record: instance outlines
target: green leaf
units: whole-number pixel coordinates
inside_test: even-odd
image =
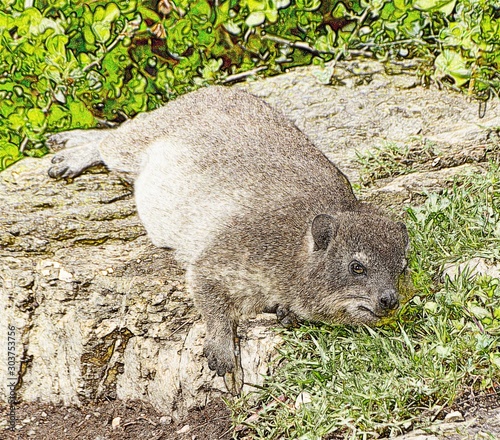
[[[440,79],[446,76],[451,77],[459,87],[465,84],[471,77],[471,69],[467,67],[466,61],[464,59],[459,53],[451,50],[444,50],[436,59],[434,63],[436,71],[435,75]]]
[[[83,35],[84,39],[87,43],[91,45],[95,44],[95,37],[91,27],[87,26],[86,25],[83,29]]]
[[[216,77],[217,71],[218,73],[223,64],[223,60],[221,59],[210,59],[203,67],[201,71],[202,77],[207,80],[214,80]]]
[[[232,20],[228,20],[228,21],[224,23],[224,27],[227,31],[228,32],[234,35],[238,35],[241,34],[242,30],[241,26],[237,23]]]
[[[56,131],[56,129],[61,130],[65,128],[69,128],[69,124],[71,119],[71,115],[67,109],[61,105],[53,104],[50,109],[47,119],[47,123],[50,131]]]
[[[315,48],[320,52],[327,53],[333,53],[335,49],[336,34],[328,24],[325,27],[327,31],[327,35],[323,35],[318,38],[315,44]]]
[[[471,305],[467,308],[471,313],[471,314],[480,319],[486,318],[487,317],[491,317],[491,313],[486,309],[482,307],[475,305]]]
[[[446,15],[452,14],[456,4],[456,0],[416,0],[413,4],[414,8],[428,12],[435,12],[439,11]]]
[[[424,305],[424,309],[432,314],[436,314],[438,309],[438,304],[435,302],[431,301],[427,301]]]
[[[32,126],[37,127],[41,127],[44,125],[45,119],[45,115],[42,110],[41,110],[37,108],[32,108],[27,111],[27,117],[29,122]]]
[[[1,140],[0,141],[0,170],[4,169],[19,160],[23,157],[22,153],[19,150],[14,144]]]
[[[101,5],[97,6],[94,12],[94,17],[93,15],[94,22],[105,22],[110,23],[116,20],[120,15],[120,10],[115,3],[108,3],[105,8]]]
[[[498,353],[490,353],[490,360],[491,364],[495,366],[496,368],[500,369],[500,354]]]
[[[84,128],[89,128],[93,127],[97,124],[93,115],[84,104],[80,101],[72,101],[68,103],[68,108],[71,114],[72,123],[73,127]]]
[[[193,2],[191,7],[190,9],[190,13],[194,14],[194,16],[208,18],[211,14],[211,10],[210,6],[208,2],[203,0],[204,1],[198,0],[200,1]]]
[[[16,24],[18,28],[17,31],[20,36],[30,36],[34,34],[38,34],[38,28],[43,19],[43,17],[39,10],[35,8],[27,8],[18,18],[17,16]]]
[[[69,38],[65,35],[52,35],[45,40],[45,46],[48,52],[48,57],[53,65],[56,65],[62,69],[63,71],[66,63],[67,63],[66,48]]]
[[[263,12],[259,11],[260,12],[253,12],[246,18],[245,22],[249,27],[253,27],[258,26],[265,22],[266,16],[267,15]]]
[[[115,3],[108,3],[105,8],[102,6],[97,6],[94,12],[91,27],[92,31],[98,42],[104,44],[110,40],[111,36],[111,30],[112,24],[120,15],[120,10]],[[91,42],[86,38],[87,42]]]
[[[103,44],[109,41],[111,37],[111,33],[109,24],[106,22],[97,22],[92,25],[92,29],[93,33],[95,36],[97,41]]]

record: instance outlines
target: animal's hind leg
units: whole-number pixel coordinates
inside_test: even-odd
[[[48,173],[50,177],[55,178],[76,177],[89,168],[103,163],[99,150],[99,144],[103,138],[107,135],[107,130],[74,130],[60,133],[50,136],[47,143],[54,150],[60,149],[66,147],[68,149],[57,152],[52,161],[53,165],[49,168]]]

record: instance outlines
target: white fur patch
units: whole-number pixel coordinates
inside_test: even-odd
[[[135,196],[139,215],[153,243],[158,246],[175,248],[180,258],[187,262],[192,262],[206,246],[227,218],[238,212],[237,198],[218,188],[212,175],[203,173],[196,164],[193,147],[171,139],[160,139],[150,146],[144,156],[141,170],[135,184]]]

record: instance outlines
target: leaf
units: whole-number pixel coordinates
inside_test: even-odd
[[[105,43],[110,40],[111,36],[110,27],[108,23],[104,22],[97,22],[92,25],[92,29],[93,33],[95,36],[97,41],[104,44]]]
[[[436,314],[438,309],[438,306],[436,302],[431,301],[427,301],[424,305],[424,309],[432,314]]]
[[[12,143],[0,140],[0,170],[4,169],[24,157],[17,147]]]
[[[253,12],[246,18],[245,22],[249,27],[253,27],[261,25],[265,21],[266,17],[266,13],[260,11],[258,12]]]
[[[38,34],[38,30],[39,26],[43,19],[43,17],[39,10],[34,8],[27,8],[18,18],[17,16],[16,24],[18,28],[17,32],[18,32],[20,36],[30,36],[34,34]]]
[[[32,108],[27,111],[27,117],[32,126],[37,127],[41,127],[44,125],[45,119],[45,115],[42,110],[41,110],[37,108]]]
[[[85,128],[89,128],[95,126],[95,119],[93,115],[81,101],[72,101],[68,103],[68,108],[71,114],[72,122],[73,127]]]
[[[446,15],[452,14],[456,4],[456,0],[416,0],[413,4],[414,9],[422,10],[428,12],[435,12],[439,11]]]
[[[94,33],[92,32],[92,28],[88,26],[85,26],[83,29],[83,35],[85,42],[86,42],[91,45],[95,44],[95,40]]]
[[[50,60],[53,64],[60,65],[62,69],[64,65],[67,61],[66,50],[66,46],[68,43],[68,37],[65,35],[52,35],[45,40],[45,46],[48,52],[48,56]]]
[[[452,353],[453,348],[452,347],[451,345],[446,346],[442,345],[437,345],[435,348],[437,354],[442,358],[448,358]]]
[[[288,7],[290,4],[290,0],[276,0],[276,1],[275,5],[276,9],[282,9]],[[317,0],[312,3],[321,3],[319,2],[321,1]]]
[[[105,14],[104,21],[105,21],[110,23],[114,21],[119,17],[121,13],[119,7],[114,3],[108,3],[105,10]]]
[[[297,0],[296,2],[297,8],[306,11],[314,11],[320,8],[321,6],[321,0]]]
[[[206,1],[196,1],[198,2],[193,2],[190,12],[191,13],[198,18],[198,17],[202,17],[206,18],[210,17],[211,13],[211,9],[209,3]]]
[[[101,5],[97,6],[94,12],[93,18],[95,22],[103,22],[110,23],[117,19],[120,15],[120,10],[115,3],[108,3],[105,8]]]
[[[275,9],[270,9],[265,11],[266,18],[270,23],[274,23],[277,21],[278,17],[278,11]]]
[[[246,0],[246,4],[250,12],[251,13],[257,11],[262,11],[266,9],[266,4],[265,0]]]
[[[327,35],[323,35],[318,38],[315,44],[315,48],[320,52],[327,53],[333,53],[335,49],[336,34],[328,24],[325,27],[327,31]]]
[[[471,305],[467,307],[471,314],[480,319],[491,317],[491,313],[486,309],[482,307],[474,305]]]
[[[221,59],[210,59],[203,67],[201,70],[202,77],[207,80],[214,80],[216,77],[216,73],[219,71],[223,64],[223,60]]]
[[[495,366],[496,368],[500,369],[500,354],[498,353],[492,353],[494,352],[490,353],[490,360],[491,364]]]
[[[50,131],[57,131],[54,129],[58,129],[58,131],[65,128],[69,128],[70,115],[67,109],[61,105],[53,104],[50,109],[47,119],[47,123]]]
[[[227,31],[228,32],[234,35],[239,35],[242,31],[241,26],[236,22],[232,20],[227,20],[223,25],[224,27]]]
[[[110,40],[111,36],[111,28],[112,24],[120,15],[120,10],[115,3],[108,3],[106,7],[101,6],[97,6],[93,15],[93,19],[92,21],[91,28],[98,42],[103,44]],[[86,37],[87,42],[91,43],[89,42]]]
[[[444,50],[436,59],[434,63],[436,71],[435,75],[440,79],[446,76],[452,77],[458,87],[465,84],[471,77],[471,70],[467,67],[466,62],[460,54],[451,50]]]

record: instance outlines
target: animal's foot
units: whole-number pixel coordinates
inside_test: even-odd
[[[224,382],[229,392],[234,395],[239,395],[243,387],[244,382],[239,349],[239,343],[238,338],[235,338],[234,345],[225,341],[213,339],[207,339],[205,343],[204,354],[208,361],[209,368],[214,371],[220,376],[224,376]]]
[[[297,327],[299,324],[299,317],[293,312],[289,308],[281,306],[276,307],[276,314],[278,322],[285,327]]]
[[[207,339],[205,342],[203,353],[207,359],[209,368],[217,373],[219,376],[223,376],[234,371],[237,364],[236,355],[233,343],[225,340]]]
[[[48,172],[49,176],[55,179],[66,178],[73,178],[79,176],[82,172],[91,167],[102,163],[98,149],[92,145],[87,144],[85,145],[61,151],[54,156],[51,161],[53,165],[49,168]]]
[[[50,135],[47,139],[47,144],[52,151],[58,151],[65,148],[73,148],[89,143],[97,143],[107,134],[106,130],[99,130],[71,130]]]
[[[266,307],[264,310],[265,313],[272,313],[276,314],[277,319],[279,323],[285,327],[294,327],[298,326],[300,320],[298,316],[287,307],[279,305],[275,305],[271,307]]]

